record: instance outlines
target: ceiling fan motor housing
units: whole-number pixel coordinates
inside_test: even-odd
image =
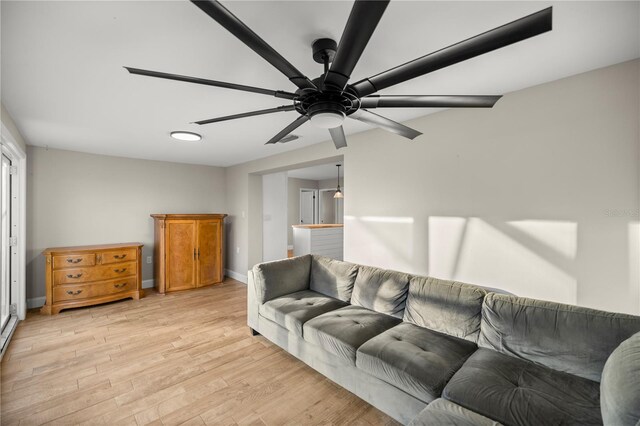
[[[325,38],[321,38],[314,41],[312,45],[313,58],[315,62],[323,64],[326,62],[329,63],[333,62],[337,49],[337,44],[334,39]]]

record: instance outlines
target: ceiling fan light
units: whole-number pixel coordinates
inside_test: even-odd
[[[320,128],[328,129],[335,128],[341,126],[343,122],[345,117],[344,113],[337,111],[322,111],[311,115],[310,119],[311,123]]]
[[[203,138],[202,137],[201,135],[193,132],[183,131],[174,131],[170,133],[170,136],[175,139],[183,141],[199,141]]]

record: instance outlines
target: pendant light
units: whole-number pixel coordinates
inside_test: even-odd
[[[338,173],[337,189],[334,195],[334,199],[342,199],[345,197],[344,196],[340,188],[340,182],[339,184],[340,176],[340,169],[341,165],[337,163]]]

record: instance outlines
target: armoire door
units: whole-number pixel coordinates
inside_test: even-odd
[[[203,286],[213,284],[222,281],[221,272],[221,221],[215,220],[199,220],[198,224],[198,268],[199,280],[198,285]]]
[[[165,233],[166,243],[166,289],[171,290],[190,289],[196,286],[197,278],[196,261],[197,255],[196,251],[197,243],[197,229],[195,220],[167,220]]]

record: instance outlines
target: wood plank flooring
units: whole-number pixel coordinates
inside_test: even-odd
[[[45,316],[33,311],[19,325],[1,364],[0,424],[5,425],[73,424],[94,425],[245,425],[353,424],[358,425],[396,425],[395,421],[260,336],[250,336],[246,323],[246,285],[229,279],[217,286],[162,296],[152,291],[139,301],[130,300],[66,311],[54,316]]]

